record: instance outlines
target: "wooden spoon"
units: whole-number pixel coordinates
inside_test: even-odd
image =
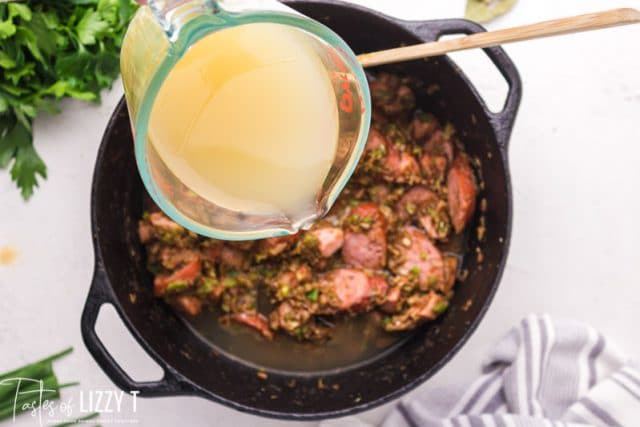
[[[359,55],[358,58],[363,67],[367,67],[412,60],[441,55],[451,52],[477,48],[485,48],[514,42],[593,30],[636,23],[640,23],[640,11],[630,8],[621,8],[606,11],[553,20],[494,31],[483,32],[457,38],[385,50]]]

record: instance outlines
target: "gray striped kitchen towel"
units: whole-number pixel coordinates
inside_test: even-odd
[[[619,354],[603,336],[590,326],[575,321],[552,318],[548,315],[530,315],[498,342],[483,365],[483,374],[467,387],[419,394],[408,401],[399,403],[384,421],[381,427],[544,427],[567,426],[574,427],[597,426],[640,426],[640,367]],[[324,423],[325,427],[341,425],[362,426],[367,425],[353,418]]]

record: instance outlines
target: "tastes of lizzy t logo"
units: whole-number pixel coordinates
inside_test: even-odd
[[[97,423],[96,417],[100,416],[99,424],[135,424],[139,421],[130,415],[137,413],[137,396],[140,391],[132,391],[128,393],[118,390],[80,390],[75,395],[63,400],[58,391],[66,385],[48,385],[46,380],[16,377],[0,379],[0,404],[7,413],[1,414],[11,418],[15,421],[17,416],[24,413],[36,418],[40,427],[51,426],[62,423]]]

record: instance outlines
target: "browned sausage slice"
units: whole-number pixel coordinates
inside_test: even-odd
[[[239,323],[243,324],[252,328],[259,332],[263,336],[268,339],[273,339],[273,333],[269,326],[269,325],[265,316],[259,313],[250,313],[244,312],[242,313],[236,313],[231,315],[231,319]]]
[[[369,131],[369,135],[365,149],[365,163],[369,162],[375,166],[373,172],[379,173],[384,180],[389,182],[406,183],[412,184],[420,181],[420,167],[413,155],[405,151],[401,151],[384,136],[381,132],[374,128]]]
[[[461,153],[455,158],[453,162],[447,178],[448,198],[449,212],[454,229],[458,233],[462,232],[474,213],[476,201],[476,187],[474,175],[467,156]]]
[[[424,142],[428,138],[439,128],[439,124],[433,115],[428,113],[422,113],[417,115],[411,122],[409,130],[412,137],[416,142]]]
[[[387,240],[386,235],[387,223],[377,204],[365,202],[354,207],[347,218],[346,230],[344,237],[344,244],[342,250],[342,259],[349,265],[354,267],[374,269],[382,269],[386,262]]]
[[[182,281],[191,286],[200,275],[201,269],[201,263],[199,258],[197,258],[186,264],[181,268],[169,275],[159,275],[154,278],[154,296],[163,296],[168,285],[173,282]]]
[[[181,295],[176,298],[176,303],[179,309],[184,312],[191,316],[195,316],[201,312],[202,306],[202,301],[198,298],[194,296],[185,295]]]
[[[249,260],[248,259],[247,254],[243,251],[234,247],[225,244],[220,251],[219,256],[219,260],[221,265],[235,269],[239,270],[244,269],[247,265]]]
[[[344,243],[344,233],[342,229],[338,227],[328,226],[322,226],[307,232],[314,238],[317,243],[317,248],[321,257],[328,258],[341,249]]]
[[[447,212],[447,204],[437,196],[434,192],[423,186],[415,186],[403,195],[396,205],[396,213],[399,219],[405,221],[412,218],[416,220],[426,232],[429,238],[435,240],[447,240],[450,230],[450,221]]]
[[[415,294],[408,298],[407,302],[408,306],[404,311],[399,314],[392,316],[384,326],[387,331],[398,331],[414,329],[418,325],[426,321],[435,319],[446,307],[446,302],[442,296],[434,292],[430,292],[426,294]]]
[[[396,274],[408,276],[415,276],[421,289],[425,290],[435,288],[444,282],[444,267],[442,255],[438,249],[429,239],[423,231],[411,226],[405,226],[400,231],[396,237],[393,247],[397,254],[391,262],[390,260],[390,266]]]
[[[269,316],[269,321],[270,327],[274,330],[283,330],[293,335],[297,329],[308,322],[311,318],[311,313],[308,308],[293,300],[289,300],[281,303],[278,306]]]
[[[368,309],[379,298],[384,297],[388,286],[385,278],[380,275],[370,275],[360,270],[343,268],[334,270],[326,274],[321,280],[321,293],[327,297],[329,305],[339,311],[355,311]]]
[[[423,147],[423,154],[419,160],[424,176],[432,182],[441,182],[445,179],[448,167],[453,159],[454,151],[453,142],[445,134],[442,130],[436,130],[430,137]]]

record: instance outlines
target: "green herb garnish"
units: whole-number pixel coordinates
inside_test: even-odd
[[[314,289],[308,293],[307,293],[306,297],[311,301],[316,302],[318,299],[319,294],[319,290],[317,289],[318,288]]]
[[[437,314],[440,314],[447,310],[449,303],[446,301],[442,301],[438,303],[437,303],[435,307],[433,308],[433,312]]]
[[[47,168],[33,146],[32,121],[40,111],[54,113],[59,110],[59,101],[64,98],[73,98],[86,101],[99,101],[101,90],[110,86],[119,74],[119,52],[125,29],[137,6],[132,0],[68,0],[64,1],[0,2],[0,169],[10,167],[11,178],[20,190],[24,199],[30,198],[38,184],[38,178],[47,179]]]
[[[224,287],[229,288],[234,287],[238,284],[238,280],[234,277],[233,277],[228,276],[223,279],[222,283]]]
[[[53,362],[71,353],[73,349],[69,348],[61,352],[48,357],[39,361],[0,375],[0,421],[12,418],[15,415],[32,410],[39,402],[43,403],[49,401],[60,399],[60,390],[67,387],[78,385],[77,381],[73,383],[60,384],[53,370]],[[99,414],[93,413],[87,416],[93,418]],[[73,421],[63,425],[72,425]]]
[[[166,292],[169,293],[178,293],[183,291],[187,289],[190,285],[190,283],[186,280],[176,280],[169,283],[166,288]]]

